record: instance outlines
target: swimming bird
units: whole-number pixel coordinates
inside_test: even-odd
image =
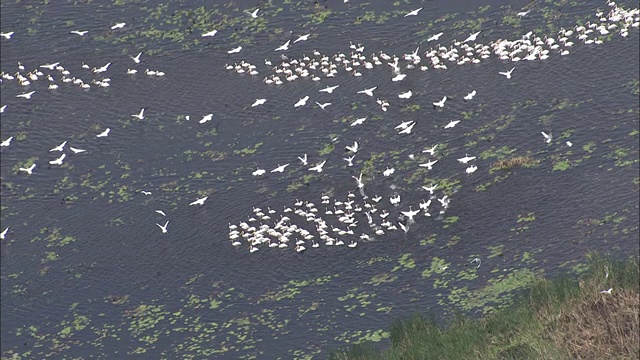
[[[454,128],[460,121],[461,120],[454,120],[450,121],[447,125],[446,124],[444,128],[446,129],[450,128]]]
[[[466,164],[470,161],[476,159],[476,157],[475,156],[471,157],[466,154],[465,153],[465,157],[457,159],[460,163],[465,164]]]
[[[140,58],[142,54],[142,52],[138,53],[135,57],[130,56],[131,59],[137,64],[141,63],[140,62]]]
[[[155,210],[155,212],[163,216],[167,216],[166,215],[162,210]]]
[[[213,114],[208,114],[204,116],[199,122],[201,124],[203,124],[204,123],[212,120]]]
[[[131,116],[139,119],[140,120],[144,119],[144,113],[145,109],[143,107],[143,110],[142,108],[138,114],[131,115]]]
[[[137,70],[135,69],[127,69],[127,73],[128,75],[132,75],[137,73]]]
[[[60,152],[63,151],[65,146],[66,146],[67,142],[68,141],[65,141],[59,145],[58,146],[53,148],[49,150],[49,152],[60,151]]]
[[[284,51],[288,50],[291,40],[289,40],[284,44],[275,49],[275,51]]]
[[[426,186],[422,186],[422,190],[423,189],[430,192],[430,193],[432,196],[434,191],[437,187],[437,184],[432,184],[428,187]]]
[[[263,169],[259,169],[259,168],[253,172],[252,173],[253,176],[261,176],[265,174],[266,172],[267,171]]]
[[[432,147],[433,148],[423,150],[422,152],[424,153],[428,153],[433,156],[438,145],[439,144],[437,144]]]
[[[320,163],[319,163],[313,167],[309,168],[310,171],[315,171],[319,173],[323,171],[323,166],[325,165],[326,161],[327,160],[325,160]]]
[[[472,41],[475,41],[477,37],[480,33],[482,31],[478,31],[478,32],[470,34],[470,36],[462,42],[464,43]]]
[[[544,132],[541,132],[541,133],[546,140],[546,142],[547,144],[551,142],[552,140],[552,134],[550,133],[548,134]]]
[[[304,154],[303,157],[299,157],[297,158],[301,161],[302,165],[305,165],[305,167],[308,163],[308,158],[307,154]]]
[[[3,37],[8,40],[11,39],[11,38],[14,34],[13,30],[12,32],[0,33],[0,36]]]
[[[411,132],[416,123],[415,121],[408,126],[404,129],[399,132],[398,134],[411,134]]]
[[[443,108],[446,101],[448,99],[447,96],[444,96],[441,100],[437,102],[433,102],[434,110],[436,106],[437,107]]]
[[[82,31],[74,30],[69,32],[72,34],[75,34],[81,36],[83,36],[89,32],[87,31]]]
[[[36,164],[35,163],[30,166],[31,167],[25,168],[19,168],[20,172],[21,171],[27,172],[30,176],[31,175],[33,170],[36,166]]]
[[[95,136],[98,137],[107,137],[110,131],[110,128],[105,129],[102,133],[101,133]]]
[[[311,34],[307,34],[300,36],[293,42],[296,43],[300,41],[304,41],[308,40],[308,39],[310,35]]]
[[[323,110],[328,106],[333,104],[329,102],[327,103],[322,103],[316,102],[316,104]]]
[[[229,54],[239,53],[242,49],[242,46],[238,46],[238,47],[232,49],[226,52]]]
[[[298,100],[294,105],[295,108],[306,105],[307,100],[308,102],[309,96],[306,96]]]
[[[372,87],[374,88],[365,89],[356,93],[361,94],[365,94],[369,96],[373,96],[373,91],[377,89],[377,87]]]
[[[355,155],[350,156],[352,157],[343,158],[343,160],[345,160],[348,164],[347,166],[351,167],[352,165],[353,167],[353,161],[355,157]]]
[[[194,201],[189,204],[190,206],[194,205],[198,205],[202,206],[208,198],[208,196],[207,196],[200,198]]]
[[[165,221],[167,222],[164,225],[164,226],[157,223],[155,224],[161,229],[162,233],[167,233],[167,227],[169,223],[169,221]]]
[[[506,72],[499,72],[500,75],[502,75],[506,76],[507,79],[511,79],[511,75],[515,68],[514,66],[512,69]]]
[[[65,160],[66,154],[63,153],[60,157],[54,160],[48,162],[52,165],[62,165],[64,158]]]
[[[253,12],[245,11],[247,13],[253,18],[257,18],[258,17],[257,15],[260,10],[259,7],[257,10],[256,8]]]
[[[572,147],[573,145],[571,141],[566,141],[566,145],[569,147]]]
[[[432,170],[433,165],[434,165],[438,162],[437,158],[436,160],[432,160],[426,163],[420,164],[418,165],[421,167],[426,167],[429,169],[427,170]]]
[[[475,258],[470,262],[473,263],[478,263],[477,269],[478,268],[481,266],[481,259],[479,258]]]
[[[387,167],[385,171],[383,171],[383,176],[387,177],[392,175],[395,171],[395,170],[396,169]]]
[[[440,32],[440,33],[433,35],[427,39],[428,42],[435,41],[437,41],[443,34],[443,32]]]
[[[391,79],[394,82],[402,81],[406,76],[406,74],[398,74]]]
[[[341,85],[336,85],[334,86],[329,86],[323,89],[319,90],[319,92],[325,92],[330,94]]]
[[[255,107],[261,105],[263,105],[266,101],[266,99],[262,98],[264,99],[256,99],[254,103],[250,106],[252,107]]]
[[[92,70],[93,73],[101,73],[107,71],[108,67],[112,64],[110,62],[99,68],[94,67]]]
[[[20,94],[15,97],[20,98],[31,99],[31,97],[35,92],[36,91],[31,91],[31,92]]]
[[[420,7],[420,8],[413,10],[410,12],[404,15],[404,17],[413,16],[419,15],[417,14],[424,8]]]
[[[215,36],[218,31],[219,30],[213,30],[202,34],[201,36],[204,37],[211,37]]]
[[[359,145],[357,141],[355,141],[353,146],[346,146],[345,149],[354,153],[357,153],[359,149]]]
[[[111,29],[114,30],[120,28],[122,28],[127,24],[123,22],[122,23],[118,23],[112,26]]]
[[[279,166],[272,170],[271,169],[271,173],[278,172],[282,173],[289,164],[290,163],[283,165],[277,165]]]
[[[408,99],[411,98],[412,94],[411,90],[406,92],[402,93],[398,95],[398,98],[404,99]]]
[[[465,101],[472,100],[473,98],[476,94],[476,90],[473,90],[473,91],[467,94],[464,98]]]
[[[350,125],[351,127],[363,124],[364,122],[367,118],[365,117],[363,118],[359,118],[353,121]]]
[[[467,174],[471,174],[475,172],[478,168],[477,166],[473,165],[469,166],[465,171]]]

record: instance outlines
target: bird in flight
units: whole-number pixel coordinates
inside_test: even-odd
[[[142,108],[138,114],[134,114],[130,116],[140,119],[139,120],[145,119],[144,118],[144,113],[145,109],[143,107],[143,110]]]
[[[87,31],[82,31],[74,30],[69,32],[72,34],[75,34],[81,36],[83,36],[89,32]]]
[[[66,154],[63,153],[60,157],[54,160],[48,162],[52,165],[62,165],[64,158],[65,160]]]
[[[49,150],[49,152],[60,151],[60,152],[63,151],[65,146],[66,146],[67,142],[68,141],[65,141],[59,145],[58,146],[53,148]]]
[[[102,133],[101,133],[95,136],[98,137],[107,137],[110,131],[110,128],[105,129]]]
[[[404,17],[413,16],[419,15],[418,14],[423,8],[421,7],[419,8],[414,10],[404,15]]]
[[[499,72],[500,75],[502,75],[506,76],[507,79],[511,79],[511,75],[515,68],[514,66],[512,69],[506,72]]]
[[[133,61],[137,64],[141,63],[140,62],[140,58],[142,54],[142,52],[138,53],[135,57],[131,56],[130,56]]]
[[[366,89],[356,92],[359,94],[365,94],[369,96],[373,96],[373,91],[377,89],[377,87],[373,87],[373,88]]]
[[[165,221],[167,222],[163,225],[161,225],[156,223],[156,224],[162,231],[162,233],[167,233],[167,227],[169,223],[169,221]]]
[[[32,172],[36,166],[35,162],[34,164],[27,168],[19,168],[19,170],[28,173],[30,176],[32,173]]]
[[[204,205],[204,203],[208,198],[208,196],[204,196],[206,197],[200,198],[194,201],[189,204],[190,206],[195,205],[200,205],[200,206]]]

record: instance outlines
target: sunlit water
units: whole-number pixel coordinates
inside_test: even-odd
[[[532,29],[539,35],[592,18],[597,9],[607,9],[599,0],[574,6],[548,5],[556,12],[546,18],[534,7],[517,29],[504,24],[504,16],[521,10],[512,4],[491,1],[488,10],[436,23],[423,35],[415,34],[431,22],[448,14],[477,11],[481,4],[434,2],[412,5],[361,5],[354,1],[349,4],[327,4],[333,11],[323,24],[298,26],[317,10],[299,3],[275,16],[266,8],[269,24],[252,38],[238,29],[244,48],[238,55],[225,53],[238,45],[230,27],[207,40],[198,35],[213,28],[195,29],[186,49],[169,41],[149,41],[139,38],[115,44],[91,36],[121,36],[153,25],[146,12],[133,6],[59,5],[27,10],[20,4],[2,4],[2,32],[16,31],[12,40],[2,39],[1,71],[15,74],[18,60],[30,71],[42,64],[58,61],[73,74],[87,81],[97,77],[80,64],[98,67],[112,63],[105,75],[112,79],[110,87],[84,90],[68,83],[50,91],[44,78],[23,89],[15,80],[1,82],[2,138],[16,137],[10,146],[2,148],[2,228],[11,227],[2,245],[2,354],[26,353],[25,357],[143,354],[153,357],[223,356],[300,357],[354,342],[415,311],[435,311],[441,319],[458,307],[473,315],[498,305],[476,290],[507,277],[493,292],[514,290],[530,270],[551,273],[570,268],[590,249],[621,255],[637,251],[638,97],[638,30],[633,27],[626,39],[614,34],[601,45],[574,44],[570,56],[553,55],[548,60],[512,63],[492,58],[446,70],[408,71],[406,80],[395,83],[386,63],[355,77],[341,71],[335,78],[314,82],[304,78],[278,86],[261,82],[272,71],[263,60],[279,61],[274,48],[306,32],[314,35],[284,52],[293,59],[312,54],[314,48],[326,55],[349,51],[349,42],[364,44],[366,55],[380,51],[400,56],[421,46],[421,55],[429,46],[426,37],[443,30],[440,42],[446,46],[476,30],[465,26],[450,30],[454,21],[483,19],[478,42],[487,43],[500,38],[515,39]],[[227,225],[248,220],[254,206],[276,209],[275,220],[298,199],[313,202],[324,212],[319,198],[324,194],[343,200],[350,190],[362,204],[353,179],[373,156],[373,170],[365,179],[367,196],[381,195],[380,209],[389,210],[391,220],[429,196],[420,186],[433,179],[457,182],[449,192],[451,204],[443,216],[417,217],[409,232],[390,231],[354,248],[321,246],[296,253],[293,249],[232,247]],[[489,172],[501,148],[541,161],[538,167]],[[404,13],[424,5],[419,16],[353,24],[368,11]],[[46,163],[60,155],[48,151],[65,140],[87,153],[69,154],[62,167]],[[415,174],[419,164],[429,159],[421,150],[442,143],[439,161],[432,171]],[[256,64],[260,76],[240,75],[223,67],[244,60]],[[362,145],[353,167],[346,167],[344,147],[356,140]],[[468,154],[477,157],[478,171],[468,176],[456,159]],[[239,17],[256,5],[245,1],[234,7],[221,7],[228,16]],[[394,127],[404,120],[418,121],[411,135],[398,135]],[[283,174],[250,175],[258,167],[268,170],[291,162]],[[361,215],[355,235],[344,238],[346,243],[370,229]],[[37,157],[34,173],[29,176],[16,170]],[[450,97],[443,110],[433,110],[431,104],[446,95]],[[323,173],[309,173],[308,167],[327,159]],[[146,68],[167,72],[165,77],[149,77],[142,73]],[[137,65],[127,55],[154,52]],[[401,206],[393,207],[387,199],[396,192],[402,195]],[[306,107],[295,109],[292,104],[305,95],[311,96]],[[384,113],[374,99],[379,96],[392,104]],[[130,24],[121,31],[107,31],[119,20]],[[373,98],[355,92],[378,85]],[[90,30],[88,38],[67,34],[74,29]],[[363,125],[350,128],[349,123],[358,117],[369,117]],[[187,205],[205,194],[209,197],[204,206]],[[333,84],[341,86],[331,95],[317,91]],[[296,156],[308,153],[310,165],[302,167]],[[414,96],[408,100],[397,99],[397,94],[411,89]],[[553,133],[555,140],[546,145],[540,131]],[[512,80],[497,74],[516,66]],[[256,97],[269,99],[263,106],[250,108]],[[213,121],[198,125],[199,118],[213,112]],[[170,220],[167,235],[154,225]],[[475,88],[477,96],[467,103],[461,98]],[[31,101],[14,97],[35,89]],[[453,119],[463,120],[454,129],[442,129]],[[146,107],[144,121],[130,117]],[[500,174],[508,177],[479,191]],[[107,127],[112,130],[107,138],[94,137]],[[386,167],[396,168],[392,177],[381,176]],[[312,104],[332,101],[324,112]],[[128,67],[140,70],[135,76],[125,75]],[[483,261],[479,269],[470,261],[478,256]],[[334,141],[333,152],[319,154]],[[407,105],[420,105],[417,111],[406,110]],[[301,227],[305,220],[289,215]],[[183,5],[195,9],[203,3]]]

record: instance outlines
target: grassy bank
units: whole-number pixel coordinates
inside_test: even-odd
[[[640,355],[639,324],[640,299],[639,294],[639,265],[637,256],[625,261],[614,261],[594,255],[590,255],[588,272],[578,278],[564,275],[551,280],[540,278],[513,307],[498,311],[482,319],[456,318],[444,329],[438,326],[433,319],[418,315],[410,319],[394,323],[391,327],[391,346],[382,352],[365,343],[333,353],[329,358],[333,360],[419,359],[638,359]],[[613,288],[610,294],[600,292]]]

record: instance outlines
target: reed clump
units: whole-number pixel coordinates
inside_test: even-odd
[[[640,279],[638,259],[634,257],[624,261],[616,261],[595,255],[589,255],[589,271],[579,279],[564,275],[551,280],[539,278],[513,306],[493,313],[485,318],[474,319],[458,316],[445,328],[440,327],[432,317],[416,315],[409,319],[395,322],[391,327],[391,346],[383,351],[368,344],[362,344],[330,354],[330,359],[341,360],[414,359],[636,359],[640,357],[639,319],[640,305],[639,283]],[[612,288],[611,294],[600,292]]]
[[[491,169],[494,170],[505,170],[510,169],[516,167],[530,167],[538,165],[540,161],[528,156],[518,156],[499,160],[492,164]]]

